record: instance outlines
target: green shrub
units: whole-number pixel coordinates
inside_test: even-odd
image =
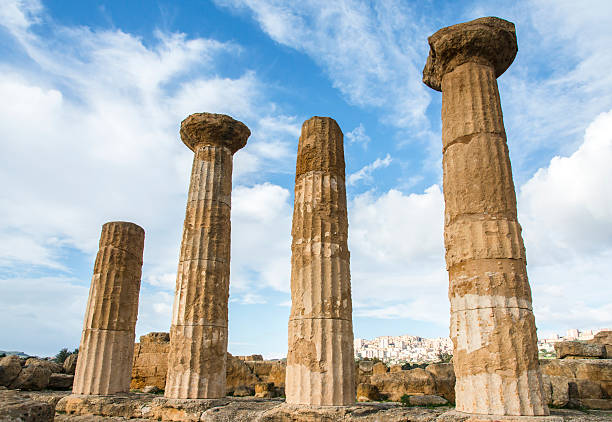
[[[449,363],[451,360],[453,356],[452,354],[444,352],[440,352],[438,355],[438,361],[442,363]]]
[[[62,348],[56,355],[54,361],[60,364],[62,364],[71,353],[70,352],[69,353],[67,348]]]

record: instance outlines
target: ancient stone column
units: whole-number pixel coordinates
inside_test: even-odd
[[[110,222],[103,225],[88,299],[73,386],[73,393],[87,395],[106,395],[129,391],[133,360],[135,328],[137,318],[144,243],[144,230],[138,225],[128,222]]]
[[[182,141],[195,153],[194,157],[181,246],[170,336],[170,345],[165,395],[169,398],[217,398],[226,396],[226,362],[228,323],[228,307],[230,264],[230,219],[233,153],[245,146],[250,133],[246,126],[226,115],[206,113],[197,113],[188,117],[182,122],[180,132]]]
[[[345,182],[345,169],[342,131],[333,119],[325,117],[313,117],[303,124],[298,147],[292,237],[292,260],[291,283],[292,306],[289,323],[288,350],[286,380],[286,403],[291,404],[318,405],[347,405],[355,402],[355,396],[351,289],[350,282],[349,253],[347,244],[348,228]]]
[[[517,52],[517,45],[514,24],[498,18],[487,17],[441,29],[429,38],[430,52],[423,74],[424,83],[442,93],[442,131],[445,209],[445,241],[451,311],[450,334],[454,344],[454,366],[456,377],[456,409],[461,412],[489,415],[548,415],[549,411],[543,398],[541,375],[539,369],[536,330],[527,275],[525,250],[517,217],[516,199],[497,83],[496,79],[510,66]]]

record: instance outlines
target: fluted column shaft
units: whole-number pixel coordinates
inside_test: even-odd
[[[230,220],[233,154],[246,143],[249,132],[245,125],[226,116],[203,113],[189,116],[181,125],[181,134],[183,140],[195,153],[193,162],[179,262],[170,338],[169,362],[165,392],[165,396],[171,398],[211,398],[224,397],[226,393],[226,361],[228,326],[228,300],[229,292],[231,224]],[[239,132],[232,132],[236,127]]]
[[[443,163],[444,173],[446,262],[449,275],[449,297],[451,304],[451,335],[454,345],[454,360],[457,410],[469,413],[508,415],[548,415],[542,395],[542,383],[539,369],[536,330],[531,301],[531,292],[527,276],[525,250],[517,217],[516,200],[496,78],[492,67],[474,63],[464,63],[442,78]]]
[[[90,289],[73,386],[73,394],[96,395],[106,395],[129,391],[133,360],[135,328],[137,318],[144,243],[144,230],[136,224],[125,222],[110,222],[103,225]]]
[[[289,346],[287,362],[286,389],[287,403],[311,405],[347,405],[355,401],[352,313],[349,254],[347,242],[348,233],[343,142],[343,135],[337,123],[331,118],[313,117],[304,123],[299,143],[296,171],[295,196],[292,232],[292,262],[291,283],[292,305],[289,326]]]
[[[517,52],[514,24],[497,18],[483,18],[442,29],[429,38],[430,54],[424,72],[424,83],[442,92],[442,126],[445,214],[445,242],[451,309],[450,333],[454,346],[456,410],[467,413],[491,415],[549,415],[544,399],[538,357],[536,330],[526,269],[526,255],[517,214],[516,198],[496,78],[504,72],[512,62]]]

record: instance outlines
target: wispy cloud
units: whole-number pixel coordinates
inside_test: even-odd
[[[361,122],[356,128],[349,132],[345,134],[345,139],[351,144],[361,144],[365,150],[367,146],[371,139],[366,133],[365,128]]]
[[[588,8],[583,4],[566,0],[528,0],[521,2],[506,2],[500,5],[495,2],[477,2],[477,8],[469,17],[492,15],[505,17],[516,24],[519,47],[517,58],[508,71],[499,80],[504,118],[515,174],[521,183],[526,182],[538,168],[546,166],[551,157],[558,154],[569,155],[579,147],[584,130],[599,114],[612,108],[612,96],[600,94],[612,91],[612,74],[601,70],[612,68],[612,52],[609,47],[612,42],[612,33],[609,29],[609,18],[612,14],[612,3],[604,0],[591,1]]]
[[[392,160],[391,156],[388,154],[382,159],[378,158],[373,162],[363,167],[355,173],[350,174],[347,180],[347,185],[354,185],[360,181],[372,181],[372,174],[376,169],[388,167],[391,164]]]
[[[230,302],[234,302],[246,305],[264,304],[268,302],[262,295],[254,293],[244,293],[237,296],[230,297]]]
[[[424,115],[431,98],[428,90],[421,82],[421,69],[427,55],[426,30],[420,27],[414,11],[406,4],[393,0],[386,0],[373,3],[357,0],[345,0],[330,2],[319,0],[310,0],[296,3],[273,0],[216,0],[217,4],[227,7],[249,10],[264,32],[277,42],[306,53],[326,71],[335,87],[341,91],[350,103],[360,106],[373,106],[383,110],[389,115],[382,120],[399,128],[410,128],[429,129],[429,123]]]

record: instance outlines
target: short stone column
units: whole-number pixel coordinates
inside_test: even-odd
[[[347,208],[345,184],[345,168],[342,131],[333,119],[325,117],[313,117],[303,124],[298,148],[292,233],[292,258],[291,287],[292,305],[289,323],[286,380],[286,403],[291,404],[316,405],[347,405],[355,402],[355,368],[353,350],[352,308],[349,261]]]
[[[138,225],[128,222],[110,222],[103,225],[88,299],[73,386],[73,393],[85,395],[106,395],[129,391],[133,361],[135,329],[137,319],[144,244],[144,230]]]
[[[233,153],[245,146],[250,133],[246,126],[226,115],[206,113],[197,113],[188,117],[182,122],[180,132],[182,141],[195,153],[194,157],[181,246],[170,336],[170,344],[165,396],[169,398],[217,398],[226,396],[226,362],[228,323],[228,307],[230,264],[230,219]]]
[[[510,66],[517,52],[517,45],[514,24],[498,18],[487,17],[441,29],[429,38],[430,52],[423,74],[423,80],[429,87],[442,92],[442,126],[445,214],[445,241],[451,311],[450,334],[454,344],[454,366],[456,377],[456,409],[461,412],[489,415],[549,415],[544,399],[538,360],[537,340],[530,288],[527,276],[525,250],[517,217],[516,199],[497,83],[496,79]]]

